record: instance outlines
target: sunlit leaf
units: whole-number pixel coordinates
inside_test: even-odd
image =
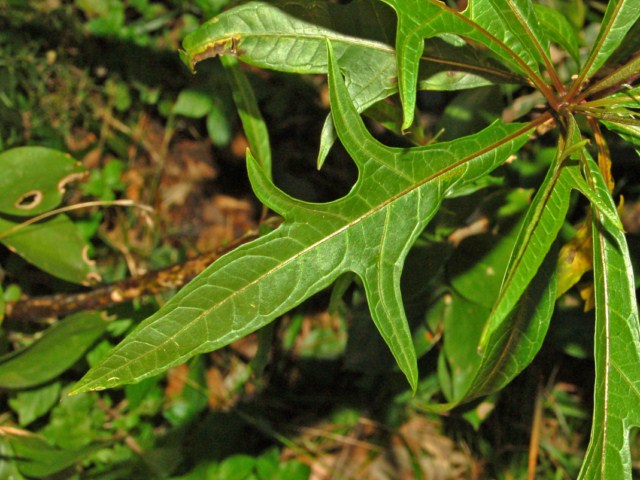
[[[609,0],[606,11],[598,34],[585,65],[585,76],[589,76],[595,73],[606,61],[614,52],[623,40],[626,34],[634,25],[640,17],[640,4],[635,0]]]
[[[424,39],[445,33],[452,33],[471,39],[484,45],[511,70],[542,86],[541,81],[538,76],[539,71],[538,64],[542,59],[541,52],[547,47],[536,48],[544,34],[539,32],[533,37],[529,35],[521,18],[536,18],[530,2],[518,0],[472,0],[465,12],[460,13],[448,7],[446,3],[435,0],[383,0],[395,9],[398,20],[396,43],[399,94],[404,108],[404,119],[403,128],[408,128],[413,120],[418,79],[418,65],[424,49]]]
[[[640,402],[640,333],[633,270],[625,237],[622,231],[594,208],[593,213],[594,277],[596,321],[595,334],[595,351],[596,375],[594,393],[594,408],[591,438],[579,479],[631,478],[631,460],[629,438],[631,428],[640,425],[640,411],[637,407]],[[612,208],[616,209],[604,179],[593,161],[588,161],[587,165],[597,193]]]
[[[351,100],[339,73],[336,59],[332,57],[328,74],[332,111],[340,139],[359,168],[359,179],[346,197],[326,204],[312,204],[293,199],[275,187],[250,154],[248,168],[253,187],[262,202],[285,217],[285,222],[273,232],[222,257],[179,293],[156,314],[144,322],[98,366],[91,370],[77,386],[75,392],[106,388],[125,383],[136,382],[179,363],[196,354],[218,348],[263,326],[331,283],[343,273],[352,271],[362,279],[374,322],[413,388],[418,384],[416,358],[402,303],[400,281],[403,261],[414,241],[437,210],[440,203],[446,195],[486,174],[503,162],[526,141],[531,126],[494,124],[478,134],[455,141],[410,150],[386,147],[375,140],[367,131]]]

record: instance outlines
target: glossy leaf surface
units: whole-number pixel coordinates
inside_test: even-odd
[[[535,37],[529,37],[523,23],[524,18],[535,19],[535,13],[530,3],[526,0],[471,0],[465,12],[459,13],[438,0],[421,1],[417,0],[383,0],[395,9],[398,19],[396,46],[399,91],[404,110],[404,129],[412,123],[414,114],[419,62],[424,50],[424,39],[445,33],[453,33],[473,40],[487,47],[506,67],[536,83],[534,79],[540,84],[538,63],[542,60],[541,49],[536,47],[541,41],[545,43],[543,31],[537,31]]]
[[[617,47],[621,44],[626,34],[636,23],[640,17],[640,4],[635,0],[609,0],[599,33],[593,46],[588,59],[585,65],[585,72],[586,76],[591,75],[597,71],[615,51]]]
[[[396,56],[392,46],[395,34],[395,20],[392,10],[380,2],[369,0],[357,0],[346,5],[316,4],[311,9],[308,2],[297,0],[287,0],[272,2],[249,2],[216,17],[185,38],[183,59],[191,69],[199,62],[213,56],[232,55],[249,64],[278,71],[310,74],[327,72],[325,45],[326,38],[332,41],[351,97],[358,111],[363,111],[376,102],[397,92]],[[461,41],[434,39],[419,62],[420,68],[416,74],[419,89],[452,90],[477,87],[497,82],[522,83],[522,78],[506,69],[483,53],[468,47]],[[318,162],[320,167],[336,137],[331,116],[323,129]]]
[[[413,388],[418,384],[416,358],[402,303],[399,283],[404,258],[415,239],[435,213],[443,197],[493,170],[525,142],[530,130],[529,126],[495,124],[478,134],[451,142],[409,150],[383,146],[368,133],[350,98],[335,59],[330,63],[329,81],[332,112],[340,139],[360,170],[358,180],[347,197],[325,204],[312,204],[293,199],[275,187],[253,158],[249,155],[248,168],[253,187],[262,202],[285,217],[285,222],[277,230],[224,256],[179,293],[155,315],[147,320],[79,383],[75,392],[100,389],[141,380],[197,354],[218,348],[263,326],[331,283],[344,272],[352,271],[362,278],[374,322]]]
[[[631,460],[629,438],[631,428],[640,425],[640,412],[637,406],[640,402],[640,330],[633,273],[627,245],[623,232],[604,215],[593,209],[594,281],[596,309],[595,348],[596,378],[595,382],[593,422],[590,442],[579,479],[631,478]],[[589,160],[587,164],[588,172],[594,183],[595,191],[612,208],[616,208],[605,182],[594,162]]]
[[[437,411],[445,411],[467,401],[498,390],[508,383],[529,364],[542,345],[554,307],[556,290],[555,259],[548,254],[564,219],[569,203],[570,183],[565,168],[551,170],[535,197],[524,220],[515,245],[498,298],[488,319],[482,335],[478,340],[481,357],[473,377],[468,384],[468,388],[448,403],[431,407]],[[546,257],[546,268],[538,272]]]

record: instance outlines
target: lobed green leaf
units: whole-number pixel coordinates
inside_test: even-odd
[[[543,60],[542,53],[546,47],[538,47],[541,40],[545,45],[549,42],[543,39],[545,34],[536,27],[536,34],[532,37],[523,25],[522,20],[535,18],[535,12],[527,0],[471,0],[465,12],[459,13],[438,0],[383,0],[395,9],[398,20],[396,43],[396,49],[399,93],[404,110],[404,119],[403,128],[408,128],[413,121],[418,74],[418,65],[424,49],[424,39],[443,34],[455,34],[475,41],[487,47],[492,54],[514,73],[521,75],[535,83],[540,83],[538,62]]]
[[[265,172],[271,172],[271,153],[268,130],[260,111],[254,94],[251,86],[246,76],[240,67],[236,59],[228,56],[222,56],[221,61],[227,74],[227,77],[231,86],[233,96],[243,127],[246,136],[253,155],[262,167]]]
[[[262,202],[285,218],[284,223],[273,232],[222,257],[182,290],[157,313],[145,321],[80,381],[73,392],[107,388],[141,380],[182,362],[195,354],[214,350],[263,326],[330,284],[342,274],[351,271],[362,279],[374,322],[413,388],[418,384],[415,353],[400,295],[400,278],[404,259],[414,241],[435,213],[444,197],[495,169],[525,142],[532,127],[525,125],[496,123],[479,133],[456,141],[408,150],[383,146],[369,134],[350,97],[338,69],[337,60],[330,47],[329,82],[332,112],[339,138],[359,168],[359,179],[346,197],[326,204],[312,204],[293,199],[278,189],[250,153],[247,163],[252,186]]]

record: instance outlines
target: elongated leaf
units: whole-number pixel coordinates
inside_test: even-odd
[[[470,48],[462,39],[449,34],[446,39],[436,38],[430,39],[420,60],[418,75],[418,90],[454,91],[492,85],[496,83],[526,83],[521,77],[509,72],[496,61],[484,52]],[[332,117],[328,116],[322,130],[320,147],[318,157],[318,167],[321,167],[331,147],[337,139]],[[364,97],[373,93],[370,89],[359,92],[352,92],[363,97],[354,101],[359,113],[380,99]],[[397,83],[393,76],[393,92],[397,92]],[[403,122],[401,118],[400,131]]]
[[[270,175],[271,169],[271,152],[268,131],[266,125],[258,107],[256,99],[251,86],[246,76],[238,64],[237,60],[228,56],[222,56],[221,60],[232,88],[233,96],[243,127],[246,136],[253,154],[265,171]]]
[[[640,152],[640,126],[630,125],[626,125],[614,122],[608,121],[601,121],[608,129],[613,131],[617,133],[621,137],[636,147],[636,150]]]
[[[56,277],[75,283],[90,284],[100,278],[96,270],[94,262],[89,259],[88,254],[89,245],[81,236],[75,224],[65,214],[60,214],[43,221],[24,226],[0,215],[0,242],[32,264]]]
[[[576,165],[569,167],[562,165],[555,169],[551,169],[535,197],[523,222],[498,299],[487,322],[479,344],[482,351],[482,359],[479,363],[473,379],[469,381],[467,390],[454,400],[448,403],[431,407],[435,411],[449,410],[465,402],[500,389],[508,383],[529,364],[541,346],[545,336],[555,301],[556,280],[552,272],[555,266],[555,259],[551,259],[548,253],[561,227],[568,208],[571,186],[567,168],[580,168]],[[535,286],[530,286],[546,256],[547,260],[546,270],[539,275]],[[531,311],[537,312],[533,317]]]
[[[0,388],[13,389],[21,389],[33,387],[52,380],[72,366],[106,329],[107,323],[98,312],[83,312],[66,318],[48,329],[43,336],[27,347],[23,349],[0,358]]]
[[[563,223],[568,209],[571,189],[571,177],[569,173],[569,169],[579,169],[577,165],[568,166],[561,165],[555,169],[550,169],[544,182],[535,198],[525,218],[521,232],[509,264],[499,297],[494,307],[481,341],[481,348],[485,349],[491,344],[497,333],[508,329],[505,324],[520,298],[533,278],[554,241]]]
[[[640,87],[632,87],[627,85],[627,86],[617,93],[607,97],[595,100],[590,100],[585,103],[586,106],[593,107],[609,106],[620,107],[626,107],[632,109],[636,109],[640,108]]]
[[[565,49],[578,66],[580,66],[580,51],[579,53],[580,41],[576,30],[571,24],[567,18],[559,11],[541,4],[535,4],[536,15],[540,21],[541,27],[547,32],[547,37]]]
[[[499,59],[514,72],[521,74],[544,88],[539,76],[538,61],[542,59],[520,21],[514,22],[514,0],[495,0],[500,6],[494,5],[492,0],[472,0],[464,13],[458,13],[439,0],[382,0],[394,8],[398,19],[396,47],[399,92],[404,111],[404,119],[403,128],[407,128],[413,121],[418,74],[418,65],[424,49],[424,39],[433,37],[440,34],[451,33],[476,41],[484,45]],[[528,2],[517,0],[520,13],[533,18],[535,13]],[[523,39],[527,39],[526,44],[522,43]]]
[[[484,354],[474,378],[464,395],[452,402],[434,407],[438,411],[448,410],[461,403],[502,388],[532,360],[542,344],[553,308],[556,292],[556,276],[548,273],[554,263],[548,253],[563,223],[568,209],[571,190],[584,188],[577,158],[581,158],[583,144],[576,122],[572,120],[562,150],[557,153],[554,167],[550,169],[528,212],[507,269],[499,297],[488,320],[480,342],[480,348]],[[606,219],[613,215],[609,207],[601,202],[599,208],[607,212]],[[547,256],[547,272],[537,272]],[[539,309],[535,316],[527,315],[527,308]],[[530,305],[523,309],[523,305]]]
[[[68,468],[79,462],[103,446],[91,446],[76,450],[64,450],[55,448],[48,444],[42,437],[24,432],[20,434],[6,435],[6,437],[13,448],[15,455],[13,459],[21,473],[31,478],[51,478],[51,476]]]
[[[595,207],[593,211],[594,281],[596,309],[595,350],[596,376],[594,392],[594,408],[591,438],[579,479],[631,479],[631,463],[629,443],[630,428],[640,425],[640,335],[633,270],[623,232]],[[611,208],[615,208],[605,181],[594,162],[589,159],[587,165],[597,193]]]
[[[386,147],[378,142],[369,134],[349,97],[335,59],[331,56],[329,75],[330,96],[333,116],[340,139],[360,169],[359,179],[346,197],[326,204],[312,204],[293,199],[275,187],[250,154],[248,168],[254,190],[265,204],[285,217],[285,222],[273,232],[224,256],[180,292],[156,314],[144,322],[99,365],[87,374],[76,387],[74,392],[105,388],[141,380],[199,353],[216,349],[263,326],[331,283],[344,272],[352,271],[361,277],[374,321],[413,388],[417,385],[416,357],[402,304],[399,285],[403,261],[414,240],[437,210],[444,196],[491,171],[526,141],[530,126],[495,124],[478,134],[455,141],[410,150]]]
[[[608,75],[591,87],[585,92],[585,95],[593,95],[597,93],[616,86],[636,77],[640,71],[640,57],[632,57],[629,61]]]
[[[510,48],[527,63],[534,72],[539,72],[537,63],[545,63],[549,54],[549,39],[545,31],[541,26],[532,0],[471,0],[465,14],[469,18],[473,20]]]
[[[391,95],[394,91],[395,60],[392,47],[394,35],[393,18],[389,8],[374,0],[357,0],[345,6],[324,3],[314,3],[312,9],[306,0],[287,0],[270,3],[262,2],[250,2],[217,16],[186,37],[183,43],[182,59],[192,68],[203,59],[220,55],[234,55],[243,62],[264,68],[293,73],[327,73],[326,39],[331,40],[344,71],[346,80],[351,96],[358,107],[369,105],[377,100]]]
[[[395,33],[393,11],[382,3],[372,0],[357,0],[345,6],[326,3],[311,5],[305,0],[288,0],[272,2],[251,2],[219,15],[185,38],[182,55],[185,62],[192,68],[201,60],[214,56],[232,55],[249,64],[279,71],[301,73],[327,73],[325,38],[333,42],[351,97],[359,112],[397,92],[396,69],[396,56],[392,46]],[[420,62],[420,71],[417,75],[421,88],[451,90],[487,85],[497,81],[523,83],[521,78],[460,42],[453,46],[450,40],[434,39],[433,46],[429,47]],[[318,161],[320,167],[336,138],[333,122],[330,116],[323,130]]]
[[[595,73],[606,61],[614,52],[621,43],[627,33],[636,23],[640,15],[640,3],[635,0],[610,0],[607,6],[600,30],[587,60],[583,71],[585,77],[589,77]]]
[[[85,174],[84,168],[68,154],[48,148],[31,146],[16,148],[0,153],[0,193],[0,213],[17,216],[34,216],[50,210],[58,206],[65,191],[65,186],[74,179],[82,178]]]

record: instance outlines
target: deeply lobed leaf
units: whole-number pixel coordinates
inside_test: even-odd
[[[306,203],[289,197],[276,187],[249,153],[247,163],[252,186],[263,203],[284,216],[285,222],[275,231],[222,257],[180,292],[157,313],[144,322],[99,365],[90,371],[76,387],[75,392],[106,388],[142,380],[199,353],[214,350],[263,326],[331,283],[344,272],[352,271],[362,278],[373,319],[413,388],[418,384],[415,354],[402,303],[399,284],[403,261],[414,240],[435,213],[444,197],[496,168],[525,142],[532,126],[496,123],[477,134],[451,142],[408,150],[383,146],[370,135],[351,100],[337,66],[337,58],[330,54],[329,82],[332,113],[340,139],[359,168],[359,179],[345,198],[325,204]]]

